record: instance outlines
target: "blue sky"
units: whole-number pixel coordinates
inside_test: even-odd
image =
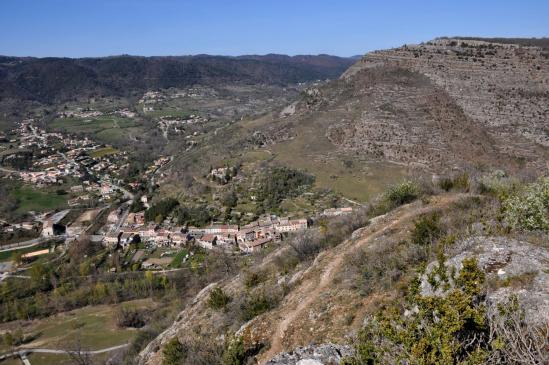
[[[229,55],[279,53],[290,54],[314,54],[325,53],[346,56],[362,54],[370,50],[394,47],[407,43],[418,43],[439,36],[463,35],[536,37],[549,36],[549,0],[458,0],[401,0],[397,1],[377,0],[191,0],[0,0],[0,54],[19,56],[59,56],[76,57],[126,54],[139,55],[180,55],[204,53]]]

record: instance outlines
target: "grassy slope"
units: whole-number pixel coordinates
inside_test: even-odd
[[[113,305],[102,305],[87,307],[41,319],[24,323],[18,322],[5,323],[0,325],[0,331],[12,331],[21,325],[26,336],[35,335],[36,339],[24,345],[26,347],[37,347],[57,349],[68,348],[73,340],[80,339],[83,349],[95,350],[127,343],[131,340],[136,333],[136,329],[126,328],[118,328],[115,321],[116,310],[121,306],[152,307],[155,303],[150,299],[144,299]]]
[[[21,186],[14,190],[12,194],[19,202],[18,212],[41,211],[51,210],[64,207],[67,199],[65,195],[59,195],[54,192],[50,192],[37,190],[29,186]]]
[[[34,353],[27,356],[31,364],[50,365],[71,365],[75,364],[74,360],[67,355],[55,354]],[[91,357],[92,361],[99,364],[107,360],[109,354],[101,354],[99,355],[95,355]],[[0,363],[0,364],[5,365],[4,362]],[[17,364],[21,364],[18,361]]]
[[[386,162],[368,162],[355,155],[346,155],[337,152],[334,145],[326,138],[325,133],[330,121],[319,119],[313,120],[304,120],[302,124],[295,127],[296,136],[292,139],[269,146],[268,150],[260,150],[247,153],[266,160],[273,157],[273,162],[307,171],[316,176],[316,186],[322,188],[330,188],[348,198],[364,202],[385,190],[387,186],[403,179],[406,175],[406,170],[403,166]],[[240,134],[244,135],[275,122],[271,116],[265,116],[258,119],[241,123],[242,130]],[[351,161],[353,165],[346,167],[343,161]]]

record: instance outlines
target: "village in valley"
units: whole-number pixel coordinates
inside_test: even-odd
[[[247,213],[245,219],[234,222],[233,210],[226,208],[226,217],[222,220],[212,218],[197,225],[191,225],[174,216],[169,209],[160,215],[147,214],[154,202],[162,206],[163,200],[155,199],[154,187],[151,183],[164,177],[164,170],[173,159],[168,156],[159,156],[137,176],[130,178],[125,173],[130,163],[131,153],[95,141],[87,136],[77,136],[57,131],[46,131],[33,119],[25,119],[18,124],[8,138],[3,134],[2,179],[23,188],[44,190],[63,199],[63,203],[51,210],[36,212],[31,210],[16,222],[3,221],[0,230],[4,239],[1,250],[23,252],[18,261],[25,263],[56,250],[65,250],[73,241],[90,240],[112,252],[121,251],[124,261],[107,269],[113,272],[132,269],[155,270],[175,268],[198,251],[219,250],[234,254],[247,254],[259,252],[267,246],[283,241],[289,234],[306,230],[316,218],[337,216],[352,213],[353,207],[327,208],[308,215],[300,214],[296,217],[278,216],[272,212],[264,211],[257,214]],[[215,185],[224,186],[233,179],[239,180],[239,167],[223,165],[211,168],[203,179]],[[64,111],[59,114],[58,118],[100,118],[103,113],[92,110]],[[165,131],[168,126],[177,127],[177,123],[200,123],[200,117],[192,115],[182,120],[159,117],[159,128]],[[145,110],[151,101],[162,97],[150,91],[140,101]],[[15,262],[3,264],[2,269],[6,274],[17,270]],[[135,114],[126,108],[114,113],[131,119]],[[251,188],[250,203],[256,199],[257,191]]]

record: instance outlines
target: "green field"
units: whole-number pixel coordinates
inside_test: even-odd
[[[338,149],[325,135],[325,131],[331,119],[325,120],[306,120],[295,128],[296,137],[279,143],[269,146],[269,151],[265,150],[250,151],[245,154],[245,161],[266,161],[271,160],[275,163],[309,172],[316,177],[315,187],[331,189],[347,198],[361,202],[365,202],[380,193],[386,190],[387,186],[396,183],[407,176],[406,167],[388,162],[369,161],[356,154],[346,154]],[[242,130],[239,134],[251,132],[277,121],[270,114],[259,118],[238,123]],[[292,208],[290,203],[286,208]]]
[[[57,354],[37,353],[33,353],[27,356],[31,364],[48,365],[74,365],[75,361],[68,356],[69,355]],[[91,358],[93,364],[100,364],[107,360],[109,355],[108,352],[104,354],[94,355]],[[1,362],[0,364],[4,365],[4,362]],[[21,362],[16,363],[21,365]]]
[[[74,345],[77,339],[80,343],[83,350],[96,350],[128,343],[136,335],[137,331],[131,328],[117,328],[115,317],[119,306],[130,306],[142,308],[151,308],[156,304],[150,299],[144,299],[112,305],[101,305],[87,307],[51,316],[47,318],[30,321],[23,324],[19,321],[0,324],[0,331],[12,331],[22,326],[25,336],[35,337],[34,340],[24,345],[24,347],[35,348],[67,349]],[[41,365],[42,362],[35,362]]]
[[[23,254],[35,251],[42,249],[42,245],[38,245],[36,246],[30,247],[22,249],[10,251],[6,251],[0,252],[0,262],[11,261],[15,254]]]
[[[109,147],[102,148],[95,150],[90,153],[90,156],[94,158],[98,158],[103,157],[109,155],[115,154],[119,152],[118,150],[114,148],[109,146]]]
[[[334,153],[328,158],[322,157],[327,155],[326,151],[319,151],[318,155],[308,149],[312,144],[304,138],[297,138],[288,142],[284,142],[274,146],[275,160],[285,165],[312,173],[316,177],[315,186],[319,188],[329,188],[347,198],[361,202],[365,202],[380,193],[386,190],[387,186],[391,185],[403,179],[406,175],[406,169],[402,166],[386,162],[363,162],[353,157],[347,158],[353,163],[352,167],[346,167],[344,163],[346,156],[339,156]]]
[[[12,191],[13,196],[17,199],[18,203],[17,213],[25,213],[29,211],[39,211],[37,212],[52,210],[64,207],[66,206],[67,196],[65,195],[59,195],[55,192],[37,190],[27,185],[25,186],[20,186]]]
[[[56,119],[49,125],[52,129],[68,133],[83,133],[92,136],[99,141],[107,143],[113,143],[118,141],[131,139],[132,136],[136,136],[143,132],[142,128],[134,120],[112,116],[106,116],[93,119],[63,118]]]
[[[177,268],[181,267],[181,265],[185,256],[188,254],[188,250],[184,249],[183,249],[177,253],[174,257],[172,261],[169,266],[171,268]]]

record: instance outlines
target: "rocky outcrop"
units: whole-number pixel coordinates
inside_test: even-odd
[[[352,347],[333,344],[330,343],[316,346],[299,347],[290,352],[281,353],[266,363],[268,365],[338,365],[342,358],[353,355]]]
[[[438,39],[419,45],[408,45],[394,49],[371,52],[345,72],[341,79],[352,83],[363,73],[368,73],[389,67],[398,68],[426,76],[462,110],[466,118],[473,120],[487,132],[500,154],[529,161],[540,166],[547,166],[547,160],[540,151],[548,152],[541,147],[549,148],[549,136],[546,129],[549,121],[549,60],[548,53],[541,48],[509,44],[493,43],[479,40]],[[397,88],[384,92],[388,95],[400,92]],[[392,102],[397,109],[402,102]],[[374,119],[382,121],[382,114]],[[422,96],[414,93],[415,97]]]
[[[485,272],[488,285],[487,303],[502,303],[512,295],[517,295],[526,315],[527,320],[531,323],[549,323],[549,251],[544,247],[527,242],[505,237],[489,237],[479,236],[465,240],[450,250],[455,254],[444,262],[449,272],[453,266],[459,273],[464,259],[470,257],[476,257],[480,268]],[[421,294],[426,295],[443,295],[442,287],[433,288],[426,277],[439,263],[434,262],[428,265],[426,272],[422,277],[421,286]]]
[[[483,42],[448,40],[435,40],[424,44],[368,53],[339,79],[307,89],[302,93],[299,101],[272,123],[262,126],[265,135],[277,134],[276,130],[285,130],[284,135],[292,135],[292,141],[288,143],[288,138],[273,138],[274,143],[285,142],[293,151],[319,163],[325,160],[351,156],[361,161],[380,161],[417,167],[438,172],[475,166],[489,166],[514,171],[528,167],[534,169],[547,168],[549,157],[549,138],[546,131],[549,119],[549,60],[541,48]]]

